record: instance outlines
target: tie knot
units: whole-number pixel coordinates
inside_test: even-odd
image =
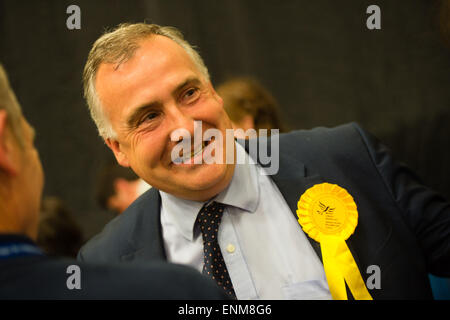
[[[203,207],[200,211],[197,217],[197,223],[200,228],[201,233],[202,231],[203,242],[208,242],[217,241],[217,237],[219,226],[220,225],[224,209],[224,205],[216,202],[212,202],[212,203]]]

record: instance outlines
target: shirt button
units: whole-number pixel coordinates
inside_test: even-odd
[[[232,253],[235,251],[235,246],[232,244],[228,244],[226,248],[227,252]]]

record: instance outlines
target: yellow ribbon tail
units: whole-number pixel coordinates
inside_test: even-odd
[[[347,300],[346,282],[355,300],[373,300],[367,289],[358,267],[345,241],[339,237],[331,236],[323,236],[321,240],[321,248],[324,267],[330,291],[334,300]]]

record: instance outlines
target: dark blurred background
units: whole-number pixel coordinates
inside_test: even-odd
[[[18,96],[26,116],[37,131],[37,144],[46,174],[45,195],[57,196],[65,201],[83,230],[85,240],[97,233],[113,215],[101,209],[95,202],[94,195],[97,173],[104,164],[113,161],[112,155],[98,135],[82,96],[81,74],[90,46],[108,28],[123,22],[149,22],[179,27],[190,42],[198,47],[211,73],[213,84],[217,85],[232,76],[243,75],[253,76],[272,92],[280,104],[282,118],[291,130],[319,126],[333,126],[355,120],[384,141],[393,151],[396,156],[418,171],[423,180],[449,197],[450,158],[448,149],[450,145],[450,52],[445,39],[448,34],[448,1],[412,0],[379,1],[347,0],[221,1],[205,0],[77,1],[47,0],[43,1],[1,0],[0,5],[0,60],[9,72],[12,85]],[[366,26],[366,7],[376,3],[381,9],[381,30],[368,30]],[[66,9],[73,3],[81,8],[81,30],[68,30]]]

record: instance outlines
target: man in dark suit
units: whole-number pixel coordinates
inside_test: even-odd
[[[33,241],[37,237],[39,213],[44,177],[39,155],[34,145],[34,130],[25,119],[15,96],[9,85],[4,69],[0,64],[0,299],[222,299],[226,297],[213,282],[190,268],[159,262],[144,263],[136,266],[90,264],[68,259],[59,259],[46,257]]]
[[[80,260],[105,262],[165,260],[191,265],[214,279],[231,296],[240,299],[344,299],[348,296],[359,299],[432,298],[426,272],[444,276],[450,275],[450,206],[444,199],[421,184],[417,177],[405,167],[393,161],[384,147],[356,124],[348,124],[332,129],[320,128],[271,137],[267,146],[262,139],[236,143],[227,133],[232,124],[223,110],[223,103],[212,87],[207,69],[199,56],[175,29],[155,25],[136,24],[121,26],[97,40],[90,53],[84,72],[85,96],[100,133],[120,164],[131,168],[143,179],[154,187],[139,198],[119,217],[110,222],[101,233],[89,242],[79,253]],[[186,151],[176,148],[189,136],[194,136],[194,144]],[[200,122],[202,142],[195,141]],[[205,138],[210,129],[215,132],[214,139]],[[256,141],[260,149],[254,153],[251,145]],[[270,166],[267,161],[266,146],[271,152]],[[208,155],[214,155],[218,161],[207,162]]]

